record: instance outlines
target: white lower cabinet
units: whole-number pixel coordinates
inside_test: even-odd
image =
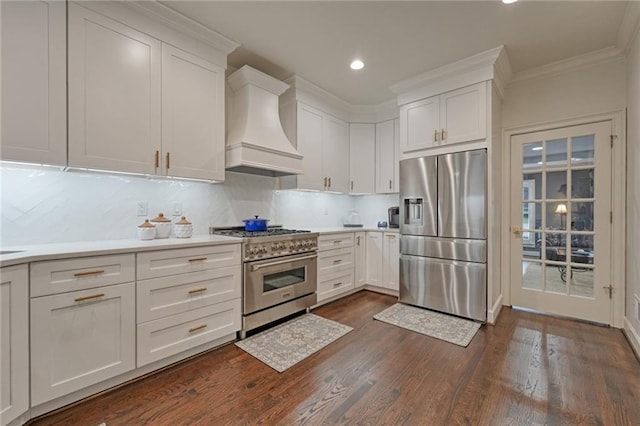
[[[324,301],[354,289],[354,237],[353,233],[320,235],[318,239],[318,245],[319,249],[318,258],[318,283],[317,294],[318,302]]]
[[[372,231],[367,233],[366,258],[366,284],[391,290],[399,291],[399,234],[394,232],[386,232]]]
[[[382,286],[391,290],[399,291],[399,234],[391,232],[383,232],[383,277]]]
[[[241,327],[241,290],[242,270],[240,254],[240,244],[207,247],[165,250],[142,253],[137,256],[137,366],[140,367],[224,337],[233,336]]]
[[[24,415],[29,410],[29,340],[28,317],[28,264],[0,268],[0,386],[0,425],[4,426]]]
[[[31,405],[35,406],[134,369],[135,365],[135,282],[128,283],[33,298],[31,300]]]
[[[138,325],[137,345],[138,349],[137,366],[142,366],[231,334],[235,334],[241,328],[241,302],[239,297],[228,301],[151,321]]]
[[[356,288],[364,286],[366,283],[366,273],[367,269],[366,260],[366,232],[356,232],[354,236],[354,279]]]

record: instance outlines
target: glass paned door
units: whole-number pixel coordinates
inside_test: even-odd
[[[513,136],[511,140],[511,231],[511,292],[512,304],[542,311],[603,323],[610,324],[611,304],[608,287],[610,282],[610,264],[611,156],[609,137],[611,130],[610,121]]]

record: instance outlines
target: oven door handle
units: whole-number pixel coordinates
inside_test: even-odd
[[[312,259],[317,258],[317,254],[307,256],[294,258],[295,259],[286,259],[269,263],[259,264],[252,265],[251,269],[253,273],[254,272],[264,268],[284,264],[291,263],[303,260],[308,260]]]

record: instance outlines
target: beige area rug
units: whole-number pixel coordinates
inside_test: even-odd
[[[339,323],[313,314],[305,314],[265,331],[235,343],[240,348],[277,371],[281,373],[354,329],[350,327]]]
[[[479,329],[481,324],[473,321],[435,312],[425,309],[398,303],[373,316],[374,319],[452,343],[466,348]]]

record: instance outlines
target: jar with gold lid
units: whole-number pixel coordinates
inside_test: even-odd
[[[155,239],[169,238],[171,232],[172,224],[171,220],[165,217],[163,213],[159,213],[157,217],[149,221],[155,226],[156,230]]]
[[[174,233],[176,238],[190,238],[192,235],[193,227],[192,223],[187,220],[183,215],[180,220],[174,224]]]
[[[151,240],[155,238],[156,232],[156,227],[151,223],[146,218],[144,223],[138,226],[137,231],[137,235],[140,240]]]

